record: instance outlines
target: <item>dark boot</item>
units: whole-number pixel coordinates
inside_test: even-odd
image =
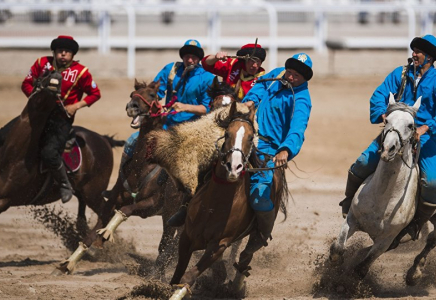
[[[182,204],[177,212],[172,216],[170,218],[167,222],[168,225],[172,227],[179,227],[183,225],[184,225],[187,214],[187,209],[189,202],[190,201],[186,201],[186,202]]]
[[[406,242],[412,240],[414,241],[418,239],[421,230],[423,226],[432,216],[436,210],[436,206],[431,206],[427,204],[421,198],[418,204],[417,210],[412,220],[397,236],[392,243],[388,250],[394,249],[402,242]]]
[[[58,183],[60,187],[60,191],[62,202],[64,203],[69,202],[73,195],[73,192],[72,187],[68,179],[65,167],[62,163],[61,166],[56,170],[52,170],[51,173],[56,182]]]
[[[339,203],[339,204],[342,208],[342,213],[344,219],[347,215],[351,206],[352,199],[362,183],[365,180],[360,178],[355,175],[349,169],[345,193],[346,198]]]
[[[132,158],[127,155],[128,154],[123,153],[121,158],[119,170],[119,174],[118,176],[119,178],[123,178],[123,168],[127,161],[128,161]],[[112,194],[112,190],[106,190],[101,193],[104,198],[108,199],[110,198]]]
[[[255,211],[256,218],[257,222],[257,230],[255,233],[251,234],[249,240],[245,249],[243,252],[250,255],[252,254],[261,248],[267,246],[268,244],[267,242],[270,237],[271,239],[271,233],[273,229],[276,216],[274,209],[266,212],[262,211]]]

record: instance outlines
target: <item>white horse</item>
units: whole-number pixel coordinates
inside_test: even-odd
[[[372,263],[387,250],[400,231],[408,225],[414,216],[417,204],[418,183],[419,173],[417,164],[413,154],[413,142],[416,130],[414,118],[421,103],[421,96],[412,107],[402,103],[397,103],[390,93],[388,109],[386,115],[386,123],[381,135],[381,158],[375,172],[365,180],[353,198],[350,210],[343,224],[338,239],[330,246],[330,261],[335,264],[342,264],[346,241],[357,231],[362,231],[367,233],[374,242],[366,256],[353,270],[353,275],[360,279],[365,277]]]

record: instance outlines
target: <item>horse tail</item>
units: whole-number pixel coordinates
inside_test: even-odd
[[[104,137],[109,143],[111,147],[111,148],[120,147],[124,146],[124,145],[126,141],[124,140],[118,140],[114,139],[114,135],[110,136],[108,135],[104,135]]]
[[[284,214],[284,222],[287,218],[287,209],[288,199],[290,194],[285,174],[285,169],[283,168],[278,168],[275,173],[277,173],[276,191],[276,195],[275,196],[277,200],[276,203],[278,202],[280,211]]]

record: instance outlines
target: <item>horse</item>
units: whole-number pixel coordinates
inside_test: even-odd
[[[160,83],[152,82],[148,85],[144,82],[140,83],[135,79],[134,89],[126,106],[127,115],[132,118],[131,127],[140,131],[132,158],[126,161],[120,168],[117,180],[101,212],[102,222],[95,229],[98,235],[84,241],[84,247],[79,247],[68,260],[68,265],[64,265],[59,269],[65,273],[71,273],[77,263],[91,245],[98,248],[102,248],[105,241],[114,241],[114,232],[119,225],[133,215],[145,218],[161,215],[163,223],[163,231],[158,250],[159,254],[155,262],[160,279],[164,276],[164,272],[174,252],[177,239],[176,232],[177,228],[173,228],[166,224],[171,215],[175,213],[181,202],[173,181],[161,167],[148,161],[147,156],[144,136],[151,131],[162,127],[165,120],[157,95]]]
[[[250,175],[245,171],[249,161],[254,167],[262,165],[256,154],[253,140],[255,135],[254,122],[255,111],[252,107],[248,112],[238,111],[236,102],[232,102],[228,115],[218,115],[216,126],[225,129],[225,134],[216,141],[216,149],[219,154],[211,170],[211,179],[201,186],[194,195],[189,205],[185,226],[180,236],[177,266],[170,283],[178,286],[171,299],[182,299],[201,273],[211,266],[215,261],[222,257],[225,250],[233,243],[249,235],[254,235],[254,213],[249,205]],[[280,208],[286,217],[287,186],[283,169],[278,169],[274,176],[274,185],[272,196],[276,214]],[[237,290],[241,289],[244,278],[249,275],[247,271],[253,255],[249,249],[245,249],[240,256],[233,287]],[[195,267],[185,272],[190,261],[192,253],[197,250],[206,250]],[[218,140],[224,139],[222,146],[218,146]]]
[[[28,205],[42,205],[54,202],[60,199],[59,187],[53,183],[53,179],[49,172],[41,172],[41,160],[39,154],[39,141],[44,129],[47,118],[54,109],[63,109],[58,103],[62,79],[61,74],[55,71],[43,73],[41,78],[37,79],[34,85],[34,90],[20,116],[14,119],[1,129],[2,140],[0,148],[0,212],[4,212],[10,207]],[[74,172],[69,172],[68,176],[79,203],[79,211],[78,218],[86,222],[85,211],[87,205],[99,216],[98,224],[100,220],[100,210],[105,201],[101,194],[106,188],[109,182],[113,166],[113,155],[112,148],[124,145],[124,141],[118,141],[108,136],[104,136],[80,126],[73,126],[78,144],[83,158],[80,168]],[[93,235],[92,231],[88,233],[88,238]]]
[[[237,97],[234,88],[224,81],[220,82],[217,76],[215,76],[212,84],[207,91],[208,96],[212,99],[210,106],[212,111],[224,106],[230,105],[232,102],[236,101]]]
[[[417,206],[417,201],[419,170],[413,154],[415,132],[416,130],[414,118],[421,103],[421,96],[412,107],[400,102],[395,102],[394,96],[390,94],[385,126],[380,136],[381,158],[374,173],[365,180],[353,198],[350,210],[343,224],[338,237],[331,245],[329,259],[335,265],[342,264],[346,241],[357,231],[366,232],[374,242],[366,256],[352,269],[352,276],[360,280],[366,276],[372,263],[385,252],[387,251],[395,238],[405,226],[409,224],[413,217]]]

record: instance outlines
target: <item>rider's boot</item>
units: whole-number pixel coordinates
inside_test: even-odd
[[[421,199],[419,200],[417,210],[412,220],[397,236],[392,243],[389,249],[390,250],[394,249],[401,243],[407,242],[411,240],[416,241],[423,226],[432,216],[436,210],[436,206],[431,206],[429,205]]]
[[[271,234],[273,229],[276,216],[274,208],[270,211],[255,211],[256,218],[257,222],[257,231],[254,236],[250,236],[249,242],[247,244],[246,248],[249,252],[253,253],[263,247],[266,247],[268,244],[268,239],[272,239]]]
[[[352,199],[362,183],[365,180],[360,178],[355,175],[349,169],[348,174],[348,176],[346,186],[345,195],[346,197],[339,204],[342,208],[342,215],[345,219],[347,215],[351,206]]]
[[[124,166],[130,159],[130,158],[127,154],[123,152],[122,155],[119,170],[119,175],[117,176],[121,177],[123,173],[123,171],[122,171]],[[109,199],[110,198],[112,194],[112,190],[106,190],[102,192],[102,196],[107,199]]]
[[[61,166],[57,169],[51,171],[51,173],[56,182],[58,183],[60,187],[60,191],[62,202],[64,203],[69,202],[73,195],[73,190],[68,178],[65,167],[62,163]]]
[[[184,225],[187,214],[187,210],[190,199],[189,197],[185,197],[182,202],[182,204],[179,208],[177,212],[168,219],[167,224],[172,227],[179,227],[183,225]]]

